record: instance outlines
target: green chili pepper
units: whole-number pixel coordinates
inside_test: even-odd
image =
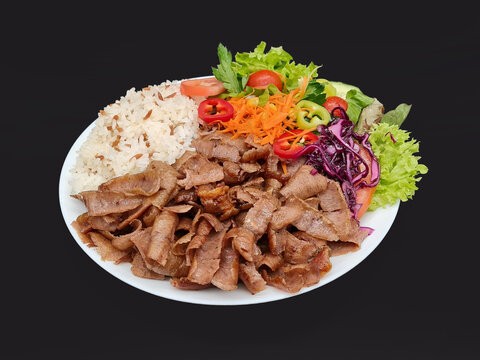
[[[314,102],[307,100],[301,100],[296,106],[296,120],[298,128],[303,129],[309,129],[314,128],[320,125],[326,125],[330,122],[331,118],[330,114],[327,109],[320,105]]]

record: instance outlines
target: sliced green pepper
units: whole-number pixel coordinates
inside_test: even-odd
[[[330,122],[331,118],[330,114],[327,109],[320,105],[314,102],[307,100],[301,100],[296,106],[296,120],[298,128],[303,129],[309,129],[314,128],[320,125],[326,125]]]

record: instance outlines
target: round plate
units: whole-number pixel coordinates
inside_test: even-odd
[[[361,225],[373,228],[374,232],[365,239],[358,251],[331,258],[332,268],[318,283],[310,287],[304,288],[297,293],[293,294],[268,286],[265,290],[253,295],[240,283],[239,288],[233,291],[225,291],[214,287],[198,291],[180,290],[172,286],[168,280],[154,280],[141,278],[133,275],[130,269],[130,263],[124,263],[117,265],[102,260],[94,247],[88,247],[81,240],[71,224],[79,215],[86,211],[84,204],[80,201],[71,197],[71,191],[69,183],[71,175],[70,171],[75,165],[77,152],[96,123],[94,122],[85,129],[72,146],[66,157],[61,171],[59,183],[59,197],[61,210],[66,224],[74,239],[85,253],[102,268],[117,278],[134,287],[157,296],[173,300],[190,303],[210,305],[243,305],[270,302],[284,299],[302,294],[319,288],[343,275],[363,261],[383,240],[393,223],[399,208],[399,201],[394,205],[371,212],[367,212],[361,219]]]

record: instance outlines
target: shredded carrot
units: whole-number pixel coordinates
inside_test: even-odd
[[[254,141],[262,145],[271,144],[281,135],[286,131],[296,127],[296,123],[294,117],[294,107],[300,98],[296,95],[304,91],[303,86],[286,93],[279,93],[271,95],[264,106],[260,106],[251,98],[246,97],[232,98],[228,100],[234,108],[234,116],[230,121],[220,123],[222,128],[220,131],[226,133],[232,133],[232,137],[237,138],[241,136],[253,135]]]

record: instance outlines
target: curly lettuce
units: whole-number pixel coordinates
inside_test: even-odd
[[[373,197],[369,210],[372,211],[378,208],[394,204],[399,200],[403,202],[413,198],[414,193],[418,190],[417,182],[421,180],[421,175],[426,174],[428,170],[427,166],[419,163],[421,157],[416,155],[419,151],[419,142],[415,139],[410,137],[410,133],[406,130],[400,129],[398,125],[381,122],[373,126],[370,131],[369,141],[376,156],[379,162],[381,174],[379,183]]]
[[[249,75],[259,70],[266,69],[273,70],[279,73],[284,77],[285,83],[285,88],[289,91],[299,86],[299,80],[304,77],[311,79],[318,76],[317,69],[320,67],[311,62],[307,65],[296,63],[291,55],[281,47],[271,47],[267,52],[267,47],[266,42],[262,41],[250,52],[237,52],[232,61],[232,55],[223,44],[219,44],[217,51],[220,64],[212,68],[214,76],[225,84],[225,87],[230,95],[239,93],[245,88]]]

